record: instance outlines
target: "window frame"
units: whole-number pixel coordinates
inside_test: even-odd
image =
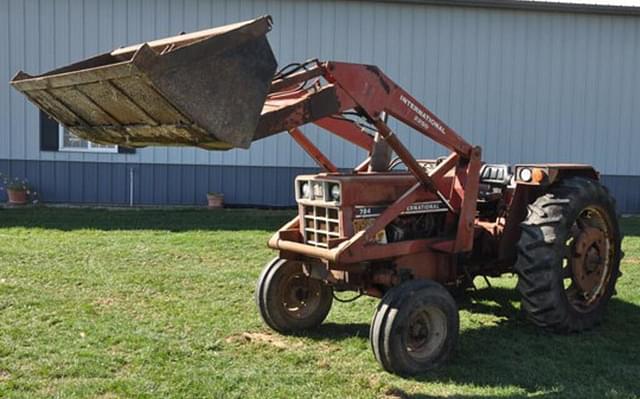
[[[115,145],[110,148],[98,148],[91,147],[94,143],[88,140],[80,138],[88,143],[88,148],[82,148],[68,147],[64,145],[64,136],[66,131],[69,134],[73,134],[66,129],[63,125],[59,124],[58,127],[58,152],[67,152],[90,153],[96,153],[119,154],[119,146]]]

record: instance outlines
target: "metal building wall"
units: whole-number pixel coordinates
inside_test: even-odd
[[[155,164],[153,179],[167,186],[183,185],[173,175],[161,176],[171,165],[200,165],[238,167],[310,168],[313,164],[285,134],[255,143],[249,151],[209,152],[196,149],[156,148],[138,150],[135,155],[39,152],[38,121],[36,109],[6,83],[18,69],[38,73],[125,44],[271,14],[275,21],[270,40],[281,64],[313,57],[377,64],[470,141],[484,147],[485,160],[497,162],[592,162],[610,181],[625,182],[625,176],[640,176],[640,163],[634,162],[634,150],[640,146],[640,78],[636,72],[640,59],[640,17],[437,6],[378,2],[279,0],[0,0],[0,158],[8,165],[37,164],[23,167],[38,173],[59,162],[69,163],[66,168],[84,161],[81,169],[106,168],[101,163],[144,165]],[[349,167],[359,161],[363,153],[335,138],[309,128],[313,140],[340,166]],[[442,153],[434,144],[400,128],[401,135],[418,156],[429,157]],[[637,198],[627,183],[615,183],[626,200],[640,209]],[[127,185],[120,180],[107,179],[97,185]],[[274,190],[258,180],[257,191]],[[238,193],[238,202],[254,203]],[[54,195],[55,201],[74,198]]]

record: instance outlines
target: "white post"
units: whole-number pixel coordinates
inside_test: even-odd
[[[132,168],[130,168],[130,174],[129,172],[130,182],[129,202],[129,206],[132,207],[134,206],[134,169]]]

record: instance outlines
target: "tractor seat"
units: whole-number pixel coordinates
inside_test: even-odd
[[[506,186],[510,183],[512,176],[509,165],[505,164],[482,164],[480,171],[480,182],[485,184],[494,185]]]

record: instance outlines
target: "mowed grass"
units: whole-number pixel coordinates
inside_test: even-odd
[[[271,333],[260,320],[253,301],[255,281],[264,263],[275,255],[264,244],[272,232],[292,216],[291,211],[223,210],[102,210],[37,208],[0,210],[0,398],[39,397],[176,397],[263,398],[352,397],[356,398],[439,397],[554,397],[597,398],[638,397],[640,388],[640,219],[623,219],[625,256],[617,295],[611,302],[605,323],[594,330],[580,335],[556,336],[539,331],[521,317],[514,277],[491,279],[493,289],[477,278],[478,289],[461,302],[461,333],[457,352],[448,366],[417,379],[403,379],[383,372],[372,356],[368,340],[369,322],[378,301],[366,298],[347,304],[335,303],[326,323],[315,331],[303,335],[286,337]]]

